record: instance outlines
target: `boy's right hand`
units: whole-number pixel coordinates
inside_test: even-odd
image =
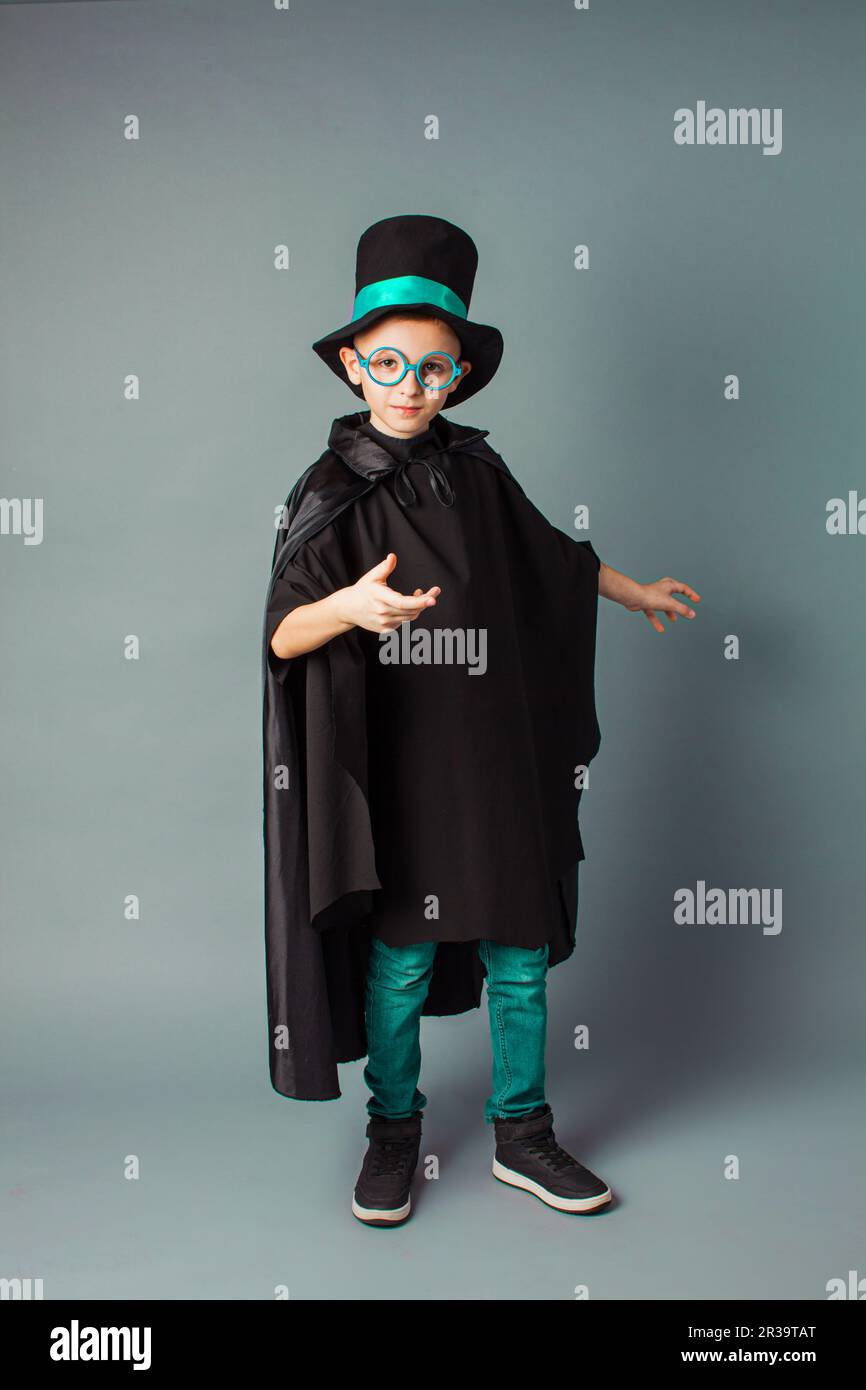
[[[415,619],[428,607],[434,605],[442,589],[436,585],[424,593],[417,588],[412,596],[402,595],[387,584],[387,577],[397,564],[396,553],[390,552],[385,559],[365,574],[354,584],[339,591],[339,616],[348,622],[374,632],[393,630],[405,621]]]

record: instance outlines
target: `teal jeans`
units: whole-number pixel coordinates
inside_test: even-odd
[[[420,1018],[431,980],[437,942],[426,942],[400,947],[389,947],[374,935],[371,939],[365,998],[368,1058],[363,1077],[371,1093],[366,1109],[371,1117],[405,1118],[426,1106],[427,1098],[418,1088],[421,1067]],[[546,984],[549,946],[537,950],[508,946],[483,938],[477,947],[485,968],[493,1062],[492,1089],[484,1108],[484,1120],[490,1124],[495,1117],[515,1117],[544,1104],[546,1027],[547,1023]]]

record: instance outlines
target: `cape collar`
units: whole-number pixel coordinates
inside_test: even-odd
[[[327,444],[355,473],[373,482],[395,472],[395,495],[403,507],[415,503],[416,494],[407,474],[408,465],[413,462],[423,463],[428,472],[432,490],[442,506],[449,507],[454,503],[454,492],[446,476],[436,460],[438,456],[454,452],[473,452],[489,448],[481,443],[490,431],[458,425],[437,414],[433,422],[434,435],[418,445],[416,450],[409,448],[404,459],[396,459],[381,443],[359,428],[370,420],[370,411],[359,411],[334,419]]]

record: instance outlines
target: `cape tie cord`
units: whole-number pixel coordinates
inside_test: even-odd
[[[433,494],[443,507],[451,507],[454,501],[454,492],[444,472],[432,459],[422,458],[397,464],[394,487],[395,495],[402,506],[412,505],[417,499],[415,490],[407,474],[407,470],[410,462],[420,463],[427,469]],[[401,495],[401,487],[408,494],[405,501]]]

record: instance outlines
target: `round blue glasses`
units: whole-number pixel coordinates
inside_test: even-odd
[[[427,354],[415,364],[409,363],[404,354],[398,349],[390,347],[379,347],[365,358],[354,348],[360,364],[376,384],[391,386],[399,383],[409,371],[414,370],[419,383],[425,390],[440,391],[446,388],[462,374],[462,370],[450,354],[443,352],[432,352]]]

